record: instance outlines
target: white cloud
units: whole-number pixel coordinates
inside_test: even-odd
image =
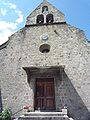
[[[3,8],[1,8],[0,11],[0,15],[1,15],[5,16],[7,12],[7,10]]]
[[[4,21],[0,21],[0,30],[11,29],[11,30],[15,30],[17,27],[17,23],[9,22]]]
[[[7,41],[9,36],[13,34],[14,32],[14,31],[7,29],[0,31],[0,45]]]
[[[21,14],[18,16],[18,20],[17,18],[16,23],[18,23],[18,24],[23,22],[23,14]]]
[[[0,45],[7,41],[9,36],[14,33],[17,28],[17,23],[9,22],[4,21],[0,21]]]
[[[4,20],[0,21],[0,45],[7,41],[9,36],[14,33],[17,29],[19,24],[23,22],[23,15],[22,11],[18,10],[16,5],[12,3],[3,1],[4,0],[0,0],[2,2],[4,3],[2,4],[9,7],[7,8],[9,9],[1,8],[0,10],[0,14],[4,16],[9,12],[11,12],[12,11],[18,18],[12,21],[13,22],[8,22],[8,20]]]
[[[18,24],[23,22],[23,16],[22,11],[18,10],[15,10],[15,11],[18,15],[18,20],[17,18],[16,23],[18,23]]]
[[[8,5],[9,5],[11,9],[16,9],[16,5],[12,3],[8,3]]]

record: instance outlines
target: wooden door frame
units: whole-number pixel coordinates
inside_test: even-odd
[[[54,77],[39,77],[35,78],[35,85],[34,98],[34,112],[35,110],[35,103],[36,91],[36,83],[37,79],[49,79],[49,78],[53,80],[54,90],[54,94],[53,92],[54,96],[54,100],[55,108],[56,111],[56,107],[55,96],[55,88]]]

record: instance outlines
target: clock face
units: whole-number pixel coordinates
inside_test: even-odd
[[[48,36],[49,38],[48,34],[42,34],[41,37],[41,39],[46,41],[47,39],[48,41]]]

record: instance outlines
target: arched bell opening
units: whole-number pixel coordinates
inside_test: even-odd
[[[48,7],[47,6],[43,6],[42,9],[42,13],[44,13],[48,12]]]
[[[44,23],[44,15],[40,14],[42,15],[38,15],[37,18],[37,23],[40,24]]]
[[[46,17],[46,23],[53,23],[54,19],[52,14],[48,14]]]

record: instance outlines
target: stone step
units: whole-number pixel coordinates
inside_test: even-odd
[[[67,110],[63,109],[65,110],[62,110],[62,112],[43,112],[37,111],[33,112],[29,112],[23,113],[25,114],[21,116],[17,119],[20,120],[74,120],[72,119],[67,116]]]
[[[22,116],[17,119],[19,120],[71,120],[67,117],[69,116]]]
[[[68,114],[66,112],[66,114],[62,112],[28,112],[23,115],[25,116],[63,116]]]

